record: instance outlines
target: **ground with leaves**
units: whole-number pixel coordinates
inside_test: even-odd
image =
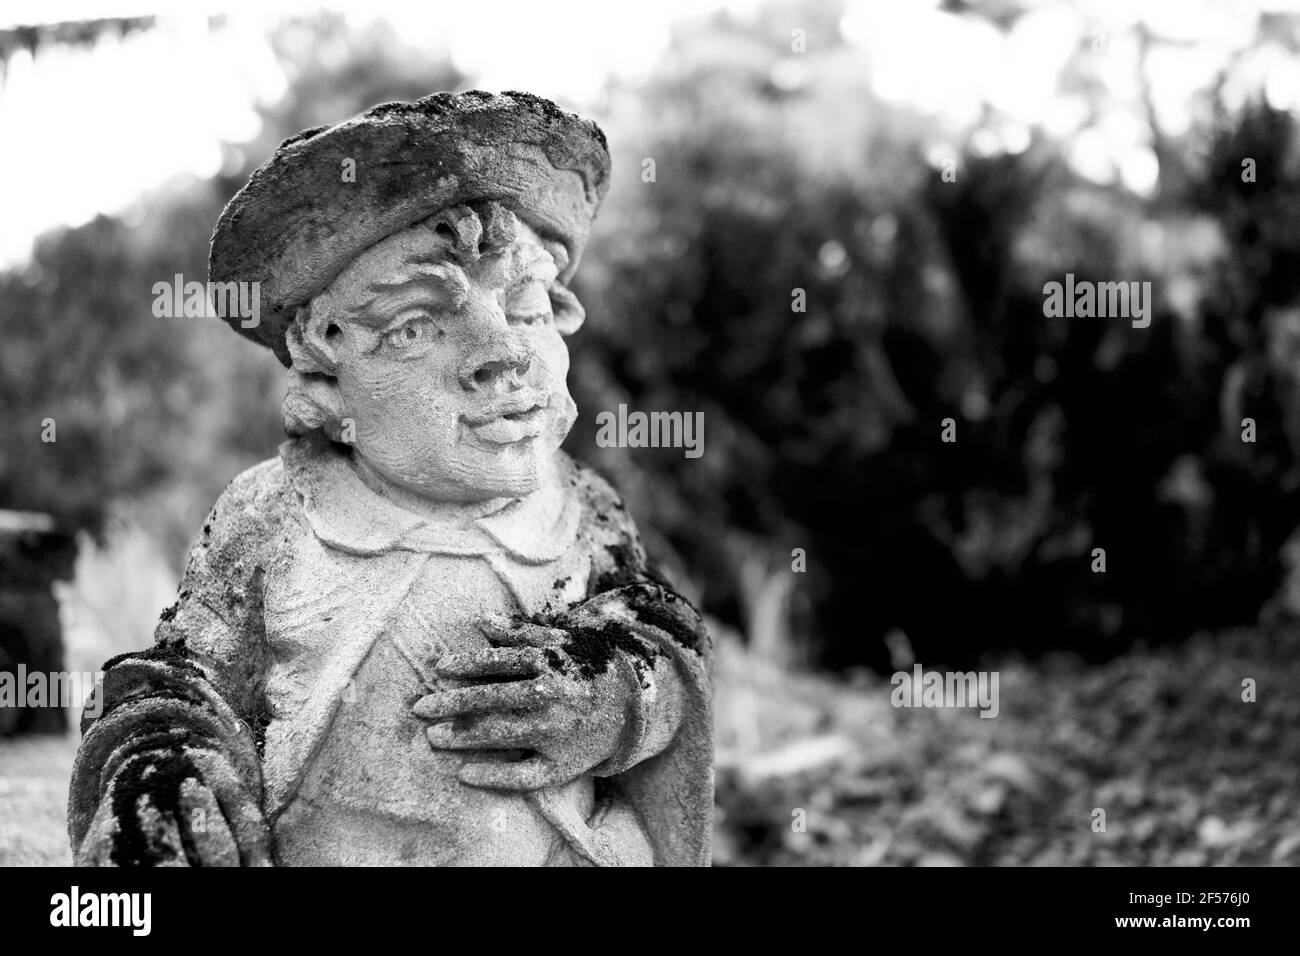
[[[872,676],[855,686],[814,677],[790,678],[756,664],[725,643],[719,656],[720,685],[730,691],[720,702],[716,860],[719,864],[1072,865],[1300,865],[1300,626],[1280,625],[1197,638],[1179,647],[1136,651],[1103,667],[1086,668],[1063,659],[1043,664],[1008,663],[999,667],[1001,711],[996,719],[980,719],[975,711],[893,709],[887,680]],[[755,713],[765,720],[761,752],[736,727],[752,724]],[[1256,703],[1241,701],[1244,677],[1256,680]],[[1105,810],[1105,833],[1092,829],[1098,807]]]
[[[974,711],[894,709],[887,679],[866,675],[851,683],[815,675],[791,675],[753,658],[726,636],[719,640],[717,669],[719,758],[716,863],[727,865],[937,865],[1300,864],[1300,625],[1282,625],[1197,638],[1180,647],[1135,652],[1102,667],[1086,668],[1062,659],[1044,664],[1006,663],[999,667],[1000,714],[983,720]],[[0,742],[0,865],[70,863],[64,828],[67,783],[76,742],[72,736]],[[1257,681],[1257,702],[1241,701],[1241,679]],[[1096,808],[1106,810],[1106,832],[1093,831]]]

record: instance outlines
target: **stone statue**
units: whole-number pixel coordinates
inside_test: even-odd
[[[713,780],[709,638],[696,611],[655,573],[622,502],[605,481],[558,449],[578,414],[567,389],[567,336],[583,322],[583,309],[568,287],[610,177],[607,146],[597,126],[530,94],[474,92],[382,105],[338,126],[308,130],[286,141],[224,210],[212,239],[209,283],[258,282],[262,312],[256,322],[230,319],[235,330],[272,349],[289,371],[283,415],[290,438],[277,456],[238,476],[217,501],[191,554],[176,603],[163,613],[151,648],[106,663],[101,717],[85,723],[70,792],[69,829],[76,861],[84,865],[705,865],[709,862]]]

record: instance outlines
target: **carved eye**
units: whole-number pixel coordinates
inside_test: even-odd
[[[398,351],[407,351],[431,342],[442,335],[428,315],[420,315],[383,334],[382,341],[386,347]]]

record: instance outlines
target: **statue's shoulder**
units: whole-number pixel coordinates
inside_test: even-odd
[[[561,479],[566,482],[582,508],[584,521],[594,521],[598,524],[614,527],[631,526],[624,501],[611,482],[594,468],[579,461],[561,450],[557,454]]]
[[[262,543],[278,535],[283,524],[298,510],[296,498],[290,485],[282,459],[278,456],[259,463],[240,473],[227,485],[206,517],[198,545],[221,548],[236,546],[245,551],[255,549]]]
[[[232,479],[218,499],[214,511],[223,506],[229,514],[244,515],[260,509],[273,508],[291,499],[292,492],[283,459],[277,455],[245,470]]]
[[[581,506],[580,535],[593,558],[589,590],[594,593],[639,580],[649,572],[650,564],[638,530],[621,496],[610,481],[593,468],[562,453],[567,470],[566,477]]]

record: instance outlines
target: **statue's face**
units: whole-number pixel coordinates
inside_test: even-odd
[[[526,494],[536,489],[577,415],[566,385],[569,360],[566,346],[557,329],[548,290],[557,275],[557,263],[533,231],[522,223],[514,240],[478,257],[452,257],[446,240],[430,228],[414,228],[385,240],[359,256],[328,290],[330,324],[320,331],[333,358],[343,415],[354,423],[354,446],[366,465],[390,482],[432,501],[472,502]]]

